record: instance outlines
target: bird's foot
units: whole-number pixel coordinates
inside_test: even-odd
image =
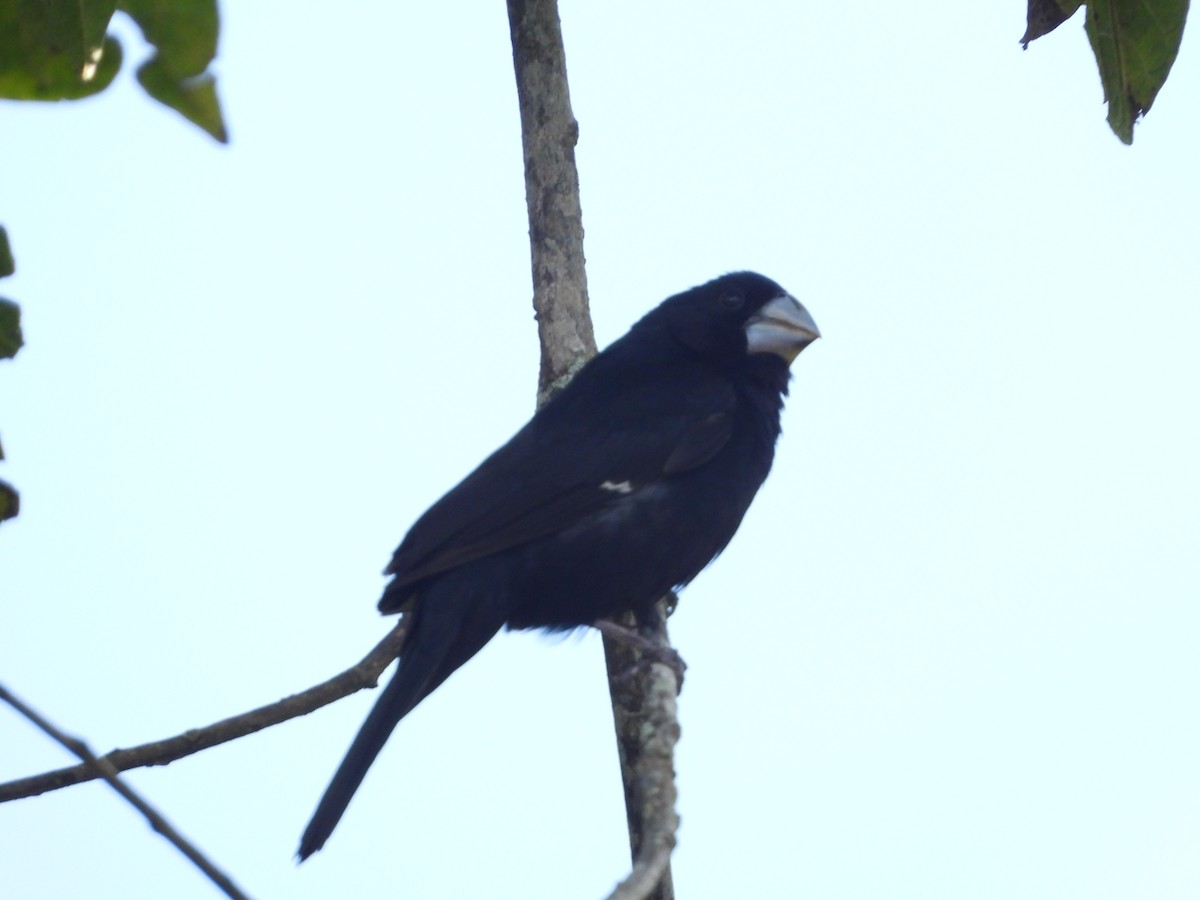
[[[625,627],[609,619],[601,619],[592,624],[602,635],[637,650],[638,658],[634,665],[617,677],[622,681],[628,681],[653,663],[659,663],[668,667],[675,674],[678,687],[681,691],[687,666],[678,652],[669,645],[660,643],[634,630]]]

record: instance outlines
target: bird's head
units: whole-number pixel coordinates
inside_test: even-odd
[[[748,355],[773,354],[789,365],[804,348],[821,336],[817,326],[805,307],[772,280],[752,272],[737,272],[725,275],[667,299],[638,324],[667,328],[675,339],[697,353],[715,360],[733,362]]]

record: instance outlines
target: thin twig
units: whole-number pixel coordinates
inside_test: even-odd
[[[66,734],[0,684],[0,700],[5,701],[41,730],[79,758],[147,819],[152,829],[164,837],[198,868],[231,900],[249,900],[248,896],[221,870],[175,828],[153,807],[119,778],[117,771],[108,763],[97,758],[82,739]]]
[[[260,708],[169,738],[126,749],[117,749],[98,759],[116,772],[146,766],[163,765],[200,751],[306,714],[364,688],[375,686],[380,675],[399,654],[407,625],[402,621],[357,664],[323,683]],[[0,802],[32,796],[99,778],[100,772],[91,764],[83,764],[23,778],[0,784]]]

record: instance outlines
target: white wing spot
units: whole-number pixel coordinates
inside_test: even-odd
[[[634,488],[631,482],[627,480],[622,482],[604,481],[601,485],[601,489],[614,492],[621,494],[629,494],[633,492]]]

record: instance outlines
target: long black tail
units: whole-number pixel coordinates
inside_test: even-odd
[[[505,618],[494,602],[469,594],[456,597],[426,596],[421,598],[421,609],[413,623],[413,630],[406,639],[399,667],[372,709],[327,788],[302,836],[297,856],[301,862],[320,849],[332,833],[372,764],[399,721],[413,709],[451,674],[479,651],[497,633]]]

